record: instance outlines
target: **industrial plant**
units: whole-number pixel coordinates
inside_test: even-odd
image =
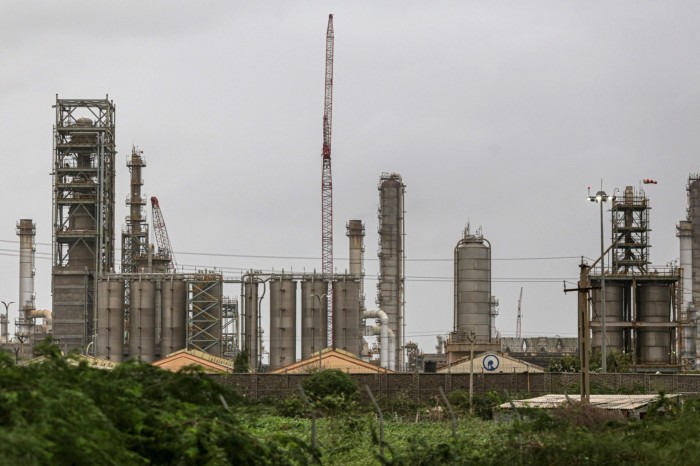
[[[337,274],[333,261],[332,118],[334,33],[331,14],[327,27],[321,174],[321,272],[273,272],[250,269],[233,278],[214,268],[186,273],[178,266],[159,198],[142,193],[148,174],[145,153],[134,146],[126,158],[129,180],[117,179],[115,102],[105,99],[56,99],[53,127],[51,309],[36,309],[34,288],[36,229],[33,219],[20,219],[17,224],[19,243],[19,317],[12,337],[6,303],[0,318],[3,347],[15,349],[18,358],[31,358],[37,343],[50,335],[63,351],[76,351],[116,363],[131,359],[151,364],[185,348],[232,360],[243,354],[251,371],[275,371],[312,357],[321,360],[325,350],[336,349],[388,371],[429,371],[422,349],[407,339],[406,326],[411,317],[406,312],[405,182],[397,172],[378,173],[378,273],[375,300],[368,305],[365,286],[365,224],[362,219],[346,219],[348,270]],[[498,300],[492,290],[492,246],[481,228],[467,227],[445,251],[453,251],[453,322],[443,322],[434,359],[444,364],[488,352],[558,354],[572,351],[601,353],[604,372],[607,353],[623,353],[631,357],[633,369],[640,372],[678,372],[697,369],[700,358],[700,321],[696,306],[700,300],[700,175],[689,175],[687,217],[677,225],[681,263],[659,268],[650,264],[650,201],[642,187],[629,186],[608,196],[602,190],[588,199],[600,204],[602,229],[605,202],[610,208],[611,239],[602,241],[600,257],[581,264],[579,285],[578,344],[559,338],[521,336],[519,304],[516,338],[503,338],[497,326]],[[128,212],[118,238],[115,194],[117,183],[129,183]],[[226,296],[225,286],[240,288],[238,295]],[[150,225],[146,209],[150,205]]]
[[[365,226],[361,219],[347,220],[349,269],[345,273],[311,272],[264,272],[251,269],[238,277],[227,277],[219,270],[203,270],[183,274],[176,263],[163,212],[156,196],[147,199],[142,193],[147,166],[144,152],[134,147],[126,159],[129,176],[128,214],[117,242],[115,215],[115,106],[109,99],[58,99],[55,104],[53,167],[52,309],[36,309],[34,283],[35,224],[30,218],[18,221],[20,316],[15,323],[14,341],[9,334],[7,314],[2,316],[3,346],[21,340],[21,357],[30,357],[36,343],[49,335],[66,351],[76,350],[114,362],[132,359],[150,363],[187,348],[230,359],[245,351],[251,371],[277,370],[336,348],[390,371],[427,370],[418,363],[422,350],[406,339],[405,290],[405,184],[399,173],[380,173],[378,185],[378,280],[375,304],[366,304],[364,280]],[[688,216],[676,226],[680,243],[680,264],[662,268],[650,266],[650,201],[643,190],[630,186],[605,198],[590,196],[596,202],[610,201],[612,233],[608,249],[592,264],[582,263],[588,281],[583,338],[594,352],[620,352],[631,355],[635,371],[674,372],[696,369],[700,350],[696,303],[700,295],[700,177],[691,174],[688,183]],[[447,364],[475,353],[506,351],[517,354],[530,346],[555,346],[561,351],[562,341],[538,344],[534,338],[502,338],[496,324],[498,301],[491,291],[492,245],[479,228],[466,227],[454,247],[454,302],[452,330],[443,341]],[[241,287],[239,296],[224,296],[224,283]],[[269,311],[269,328],[264,329],[262,315]],[[151,226],[146,220],[146,206],[151,203]],[[329,138],[324,139],[324,154],[330,154]],[[115,269],[115,257],[120,248],[120,270]],[[263,334],[269,335],[269,348],[263,348]],[[261,308],[265,296],[270,309]]]

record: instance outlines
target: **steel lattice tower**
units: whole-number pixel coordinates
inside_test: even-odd
[[[326,39],[325,91],[324,98],[323,133],[322,164],[322,273],[327,280],[333,275],[333,223],[332,190],[331,155],[332,111],[333,67],[334,36],[333,25],[333,14],[329,15]],[[328,304],[328,330],[329,346],[332,346],[333,305],[331,285],[328,290],[327,296]]]
[[[53,335],[66,350],[86,347],[94,334],[94,305],[97,299],[95,279],[100,273],[114,271],[114,258],[115,150],[115,106],[107,97],[103,99],[56,99],[55,106],[53,188],[53,241],[52,295],[54,316]]]

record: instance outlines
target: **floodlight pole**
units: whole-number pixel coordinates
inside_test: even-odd
[[[604,226],[603,203],[609,200],[615,200],[615,197],[609,195],[601,189],[594,195],[588,195],[587,200],[591,202],[596,202],[600,204],[600,246],[601,254],[600,258],[601,268],[600,282],[601,322],[601,373],[607,373],[607,351],[606,318],[606,301],[605,278],[605,271],[604,260],[605,256],[604,237]]]

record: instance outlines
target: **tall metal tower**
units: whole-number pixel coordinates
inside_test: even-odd
[[[146,201],[141,192],[143,181],[142,173],[146,163],[143,152],[132,146],[132,153],[127,159],[127,166],[131,172],[130,189],[130,194],[125,203],[129,208],[129,214],[126,218],[126,224],[122,231],[122,252],[121,267],[122,273],[132,273],[140,271],[138,265],[144,262],[148,251],[148,225],[145,221],[145,216],[143,211]]]
[[[322,273],[328,280],[333,272],[333,219],[332,196],[331,151],[332,117],[333,64],[334,39],[333,22],[333,14],[329,15],[326,39],[325,91],[324,100],[323,131],[322,166]],[[329,287],[327,299],[328,303],[328,330],[329,346],[332,346],[333,324],[332,287]]]
[[[54,314],[53,335],[67,351],[77,348],[85,348],[94,334],[94,305],[96,298],[95,278],[101,273],[114,271],[114,260],[115,150],[115,106],[107,97],[103,99],[56,99],[55,110],[53,184],[53,230],[52,309]]]

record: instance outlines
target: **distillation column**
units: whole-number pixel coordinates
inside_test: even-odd
[[[682,284],[681,315],[681,319],[684,323],[683,332],[683,339],[682,356],[684,360],[689,362],[690,367],[696,367],[696,353],[697,349],[696,344],[697,338],[696,321],[697,319],[695,306],[692,299],[693,287],[692,264],[692,223],[687,220],[682,220],[677,226],[677,234],[680,244],[680,265],[683,275]]]
[[[687,191],[688,189],[688,220],[691,224],[692,232],[691,261],[690,274],[692,278],[692,293],[691,297],[692,303],[697,312],[697,308],[700,303],[700,173],[689,176]],[[696,358],[700,360],[700,345],[696,345]],[[700,322],[698,322],[698,331],[697,336],[700,337]]]
[[[385,174],[381,176],[378,188],[380,195],[378,214],[379,226],[378,230],[379,236],[379,280],[377,286],[377,303],[381,310],[387,314],[389,321],[389,328],[394,334],[394,355],[390,355],[394,362],[393,366],[401,369],[404,365],[403,354],[404,332],[405,325],[404,318],[404,267],[405,263],[404,248],[404,200],[405,186],[400,175],[395,173]]]

